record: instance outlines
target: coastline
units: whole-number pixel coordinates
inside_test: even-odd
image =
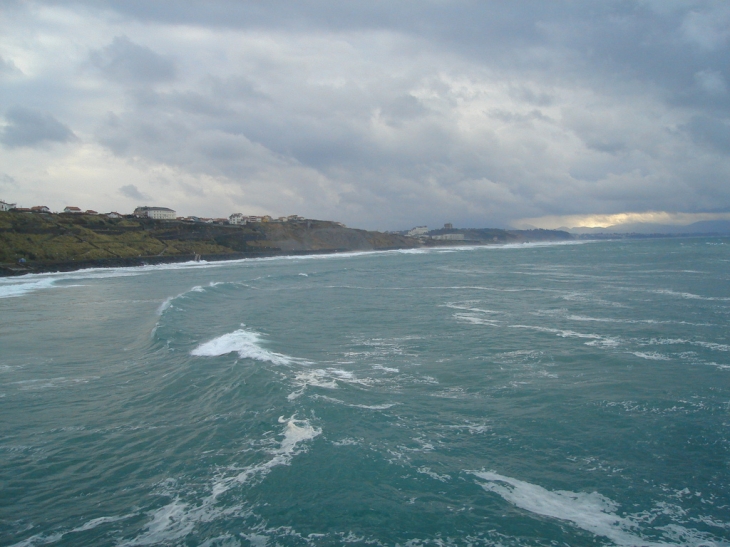
[[[130,258],[56,262],[21,266],[0,264],[0,278],[14,278],[32,275],[67,273],[84,270],[97,269],[131,268],[167,264],[188,264],[196,262],[206,264],[283,257],[294,257],[377,253],[397,251],[412,252],[447,251],[459,251],[488,248],[493,249],[508,249],[560,245],[580,245],[601,240],[582,240],[554,241],[524,241],[517,243],[476,242],[472,243],[456,242],[443,242],[437,245],[424,245],[416,247],[407,247],[403,246],[366,249],[354,249],[348,248],[319,250],[273,251],[254,253],[242,253],[198,256],[200,260],[196,260],[194,255],[160,257],[156,256]]]
[[[406,249],[410,247],[393,247],[389,248],[367,249],[351,249],[297,250],[287,251],[277,250],[257,252],[245,252],[221,254],[202,255],[147,256],[143,257],[115,258],[71,261],[45,262],[35,262],[24,265],[0,264],[0,277],[15,277],[33,274],[58,273],[70,272],[88,269],[107,268],[140,267],[152,265],[195,262],[197,256],[199,261],[207,263],[233,261],[237,260],[293,256],[326,255],[361,251],[368,252],[373,252]]]
[[[190,262],[198,260],[212,262],[288,256],[299,256],[356,252],[490,246],[531,242],[574,241],[574,237],[566,232],[543,230],[508,230],[489,228],[445,229],[433,230],[429,238],[410,237],[402,232],[381,232],[350,228],[332,221],[309,219],[293,221],[235,225],[198,223],[126,217],[113,219],[97,215],[47,214],[31,214],[20,212],[2,212],[0,216],[0,277],[15,277],[30,274],[69,272],[92,268],[113,268]]]

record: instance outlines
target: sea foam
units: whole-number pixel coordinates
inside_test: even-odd
[[[150,519],[143,533],[131,540],[123,542],[121,546],[131,546],[165,544],[177,541],[189,535],[198,524],[210,522],[236,514],[241,508],[237,506],[232,507],[217,503],[219,497],[233,488],[247,484],[257,480],[262,481],[274,467],[289,465],[295,456],[306,450],[301,444],[313,439],[322,433],[321,428],[312,426],[308,420],[282,416],[277,421],[285,426],[281,434],[283,438],[277,447],[269,451],[270,458],[263,462],[235,470],[234,474],[215,478],[212,483],[210,494],[197,506],[175,499],[166,505],[150,513]]]
[[[634,546],[639,545],[649,547],[676,545],[678,540],[685,545],[707,546],[716,544],[708,540],[708,534],[675,524],[654,529],[663,535],[663,541],[647,541],[638,531],[641,524],[647,521],[647,513],[623,516],[618,514],[619,505],[612,500],[596,492],[587,493],[557,490],[552,491],[537,485],[490,471],[468,471],[484,481],[479,483],[486,491],[496,493],[506,501],[526,511],[539,515],[569,522],[579,528],[598,536],[607,538],[615,544],[622,546]]]
[[[567,491],[550,491],[540,486],[492,472],[471,472],[485,482],[479,484],[487,491],[494,492],[513,505],[532,513],[571,522],[578,527],[599,536],[605,537],[619,545],[653,545],[630,531],[636,524],[615,514],[618,504],[598,493],[579,493]]]
[[[261,340],[261,336],[257,333],[243,329],[240,329],[213,339],[200,345],[190,352],[192,356],[214,357],[236,352],[242,358],[270,362],[277,365],[288,365],[294,362],[306,362],[283,354],[272,352],[263,348],[260,344]]]

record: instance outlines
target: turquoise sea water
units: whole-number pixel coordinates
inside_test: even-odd
[[[371,253],[88,271],[0,280],[0,545],[203,545],[207,546],[390,545],[730,545],[730,239],[709,238]]]

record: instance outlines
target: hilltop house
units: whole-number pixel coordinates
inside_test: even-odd
[[[15,208],[16,204],[7,203],[7,202],[0,200],[0,211],[8,211]]]
[[[65,207],[63,212],[66,213],[78,214],[82,214],[84,212],[78,207],[72,206],[68,206],[66,207]]]
[[[248,221],[248,217],[244,215],[241,213],[235,213],[229,216],[229,223],[233,225],[237,225],[246,224]]]
[[[31,211],[37,213],[51,213],[50,209],[46,206],[33,206],[32,208],[31,206]]]
[[[134,216],[140,218],[146,218],[162,220],[176,220],[176,213],[174,210],[164,207],[157,207],[139,206],[134,211]]]

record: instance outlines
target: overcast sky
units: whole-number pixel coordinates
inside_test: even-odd
[[[23,206],[46,205],[56,210],[71,205],[103,211],[129,212],[137,205],[169,206],[184,215],[227,216],[234,212],[332,219],[362,228],[397,229],[450,222],[459,227],[561,225],[562,219],[650,211],[684,213],[677,218],[730,218],[730,2],[657,0],[587,1],[428,1],[281,0],[273,2],[231,0],[21,1],[0,1],[0,198]]]

